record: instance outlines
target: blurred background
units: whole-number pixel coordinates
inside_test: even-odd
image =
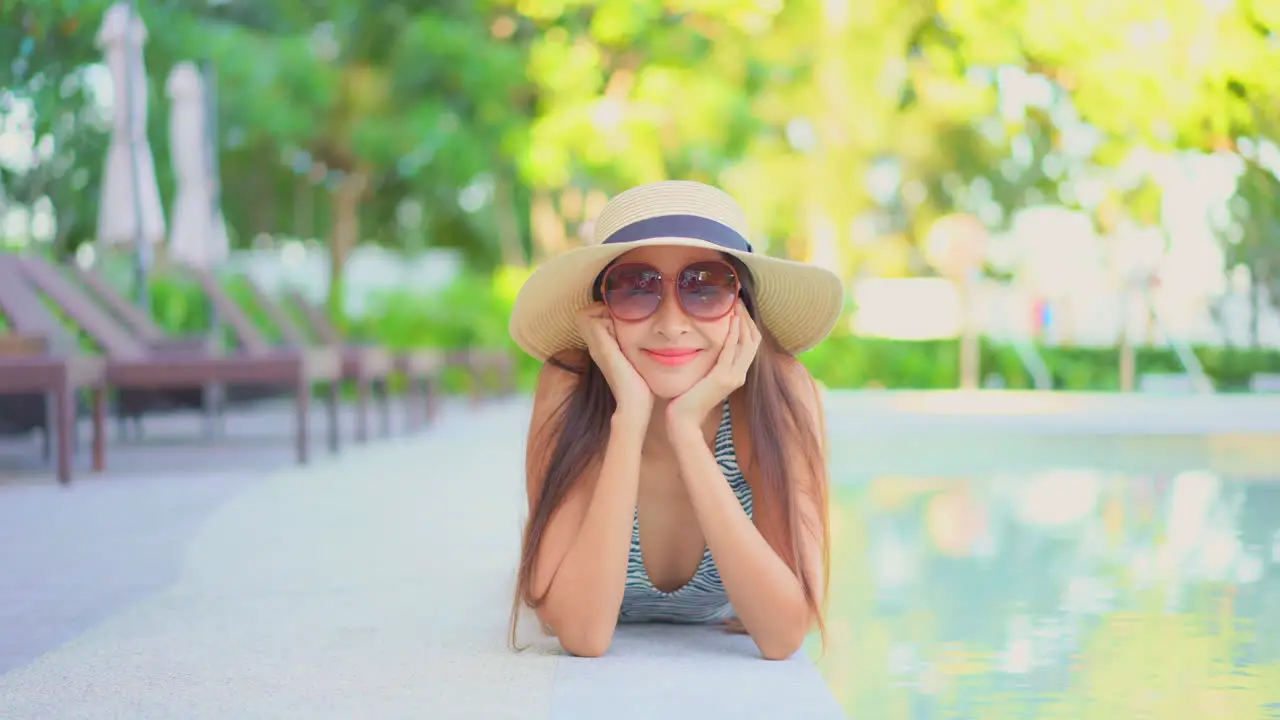
[[[1270,0],[903,0],[488,0],[435,2],[252,0],[4,0],[0,19],[0,250],[96,269],[176,335],[199,333],[216,319],[180,265],[209,267],[235,292],[299,293],[326,308],[348,337],[395,348],[481,349],[508,354],[526,391],[538,367],[508,340],[507,313],[523,279],[543,259],[583,242],[608,196],[636,184],[670,177],[723,186],[746,206],[758,249],[831,267],[848,282],[845,316],[829,339],[801,358],[833,394],[833,566],[830,645],[819,666],[851,715],[882,717],[1264,718],[1280,714],[1280,448],[1272,433],[1213,429],[1222,401],[1280,392],[1280,3]],[[1002,418],[995,392],[953,407],[912,396],[877,406],[877,389],[994,388],[1112,393],[1077,426],[1024,427],[1075,402],[1066,392]],[[1172,404],[1117,405],[1175,394]],[[270,316],[253,318],[278,338]]]
[[[244,273],[269,290],[291,287],[327,303],[352,335],[394,345],[507,349],[506,310],[530,266],[588,237],[593,216],[610,195],[632,185],[668,177],[722,185],[747,207],[759,248],[833,267],[848,281],[847,316],[829,340],[804,359],[827,387],[848,388],[1263,389],[1280,373],[1280,119],[1280,5],[1260,0],[891,2],[730,0],[719,2],[530,0],[456,3],[181,0],[136,2],[135,33],[124,32],[130,4],[98,1],[9,0],[0,14],[0,246],[96,266],[130,288],[144,265],[153,314],[172,330],[195,331],[210,315],[166,270],[176,243],[223,244],[230,250],[195,251],[229,280]],[[184,185],[223,218],[215,239],[196,241],[185,216]],[[525,388],[536,368],[518,356]]]

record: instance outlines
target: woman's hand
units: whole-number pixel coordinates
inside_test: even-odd
[[[596,302],[580,311],[576,319],[577,328],[586,341],[591,358],[601,370],[614,395],[618,412],[630,419],[647,425],[654,401],[652,391],[622,352],[617,341],[611,316],[602,302]]]
[[[677,433],[689,432],[691,425],[699,428],[710,412],[722,403],[735,390],[742,387],[761,340],[761,333],[739,299],[735,306],[728,335],[716,362],[706,376],[684,393],[670,402],[667,408],[668,428]]]

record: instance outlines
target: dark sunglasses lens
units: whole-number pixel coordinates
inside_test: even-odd
[[[615,316],[624,320],[638,320],[650,316],[660,305],[663,284],[661,274],[654,268],[638,265],[620,265],[613,268],[606,274],[603,285],[603,300]]]
[[[727,265],[715,262],[691,264],[681,274],[679,280],[679,296],[682,306],[689,315],[696,318],[711,319],[722,317],[731,309],[736,298],[737,288],[736,277],[732,268]]]

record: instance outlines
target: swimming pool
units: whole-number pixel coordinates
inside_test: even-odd
[[[849,426],[833,427],[832,569],[826,654],[818,662],[824,677],[850,716],[884,718],[1157,718],[1161,720],[1280,717],[1280,436],[1272,434],[1025,434],[921,424],[880,434],[853,433]]]

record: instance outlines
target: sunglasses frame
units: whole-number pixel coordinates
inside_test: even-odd
[[[742,285],[736,268],[725,260],[700,260],[686,264],[670,277],[651,264],[639,262],[625,262],[611,265],[601,273],[598,290],[601,299],[615,321],[622,322],[640,322],[648,319],[656,314],[666,300],[666,291],[669,286],[674,286],[680,276],[691,267],[698,265],[713,264],[725,267],[732,278],[734,284],[733,295],[735,299],[741,296]],[[661,282],[661,289],[658,295],[659,300],[653,311],[642,317],[633,319],[620,317],[616,314],[608,301],[605,286],[609,277],[616,269],[625,267],[642,267],[657,273]],[[731,302],[724,312],[713,317],[701,317],[692,313],[686,308],[677,287],[672,294],[684,314],[693,319],[706,322],[712,322],[723,318],[732,312],[736,303]]]

